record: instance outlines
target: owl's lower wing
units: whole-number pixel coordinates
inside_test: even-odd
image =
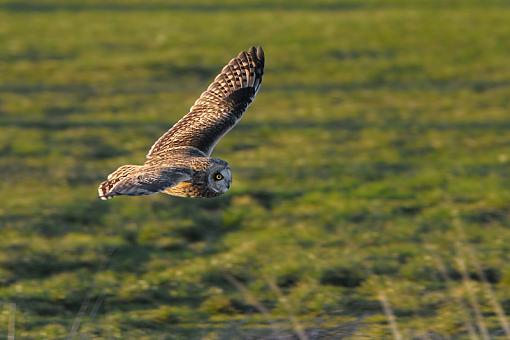
[[[168,149],[180,146],[191,146],[197,148],[209,156],[214,147],[224,134],[235,126],[248,106],[253,100],[261,84],[264,66],[264,53],[261,47],[253,47],[248,51],[243,51],[226,65],[206,90],[192,106],[189,113],[182,118],[169,130],[156,141],[147,155],[149,159],[155,155],[163,153]]]
[[[126,173],[126,167],[134,167],[132,166],[125,166],[120,168],[109,176],[107,181],[102,182],[98,188],[99,196],[103,200],[111,198],[118,195],[128,195],[132,196],[143,195],[147,195],[163,191],[168,188],[178,185],[180,183],[191,179],[191,170],[186,168],[162,168],[158,167],[150,168],[145,168],[140,166],[136,166],[131,173]]]

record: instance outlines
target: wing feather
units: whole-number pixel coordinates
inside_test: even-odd
[[[154,194],[152,193],[161,192],[170,187],[176,186],[180,183],[191,179],[191,170],[188,168],[164,167],[155,167],[149,168],[138,166],[127,165],[119,168],[108,177],[107,181],[101,183],[98,189],[99,197],[104,200],[109,199],[118,195],[128,195],[133,196]]]
[[[209,156],[214,147],[224,134],[236,125],[249,105],[253,100],[261,84],[265,60],[263,51],[261,47],[253,47],[249,50],[241,52],[238,56],[230,61],[215,78],[206,91],[202,93],[191,108],[188,114],[183,117],[169,130],[156,141],[147,155],[149,159],[155,155],[163,153],[168,149],[180,146],[191,146],[197,148]]]

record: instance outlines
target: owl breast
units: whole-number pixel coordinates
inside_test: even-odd
[[[202,197],[209,198],[218,196],[220,193],[215,192],[207,187],[204,183],[182,182],[177,185],[173,187],[165,189],[163,193],[174,196],[185,197]]]

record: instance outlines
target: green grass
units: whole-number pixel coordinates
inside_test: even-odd
[[[510,6],[504,1],[399,1],[385,0],[345,1],[197,1],[187,4],[170,1],[0,1],[0,233],[0,336],[14,332],[19,339],[103,338],[134,339],[246,339],[300,334],[307,337],[392,338],[391,317],[382,305],[385,299],[403,338],[469,338],[467,324],[479,332],[474,312],[478,308],[488,333],[494,338],[504,338],[503,326],[490,299],[489,287],[506,314],[510,314],[510,164],[510,92]],[[267,62],[262,90],[242,121],[216,148],[215,156],[229,161],[235,178],[230,192],[214,200],[191,200],[161,195],[98,201],[96,185],[119,165],[140,163],[152,142],[182,116],[227,60],[240,51],[258,43],[265,47]]]

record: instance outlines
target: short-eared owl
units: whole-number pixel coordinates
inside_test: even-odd
[[[213,197],[223,194],[229,189],[232,180],[230,167],[226,161],[209,157],[215,145],[240,119],[243,113],[254,98],[261,85],[264,66],[264,53],[261,47],[253,48],[242,52],[228,63],[205,91],[201,95],[186,115],[156,141],[147,154],[147,159],[143,165],[123,165],[109,175],[106,180],[100,184],[98,189],[99,197],[104,200],[119,195],[146,195],[160,192],[175,196],[196,197]]]

